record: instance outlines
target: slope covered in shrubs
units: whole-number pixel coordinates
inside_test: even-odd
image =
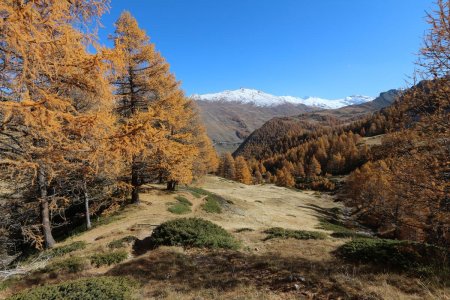
[[[127,278],[117,277],[95,277],[93,278],[89,278],[65,282],[60,284],[43,286],[26,290],[7,299],[10,300],[40,300],[44,299],[73,300],[112,300],[127,300],[132,299],[134,289],[137,285],[137,283]]]

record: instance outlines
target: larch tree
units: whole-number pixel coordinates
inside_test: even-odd
[[[28,224],[22,227],[22,234],[38,247],[52,248],[55,243],[52,233],[52,214],[64,200],[64,187],[57,186],[58,179],[67,176],[67,172],[84,164],[95,168],[97,154],[91,142],[99,137],[91,132],[99,127],[107,128],[113,123],[108,114],[100,115],[108,109],[108,103],[111,99],[109,88],[103,77],[103,65],[98,56],[89,54],[85,49],[91,35],[78,29],[84,26],[73,26],[88,22],[99,17],[109,4],[106,0],[91,1],[84,0],[58,1],[42,0],[40,1],[1,1],[0,6],[0,33],[1,39],[0,58],[0,163],[2,170],[2,179],[10,182],[13,178],[17,187],[31,187],[33,197],[39,204],[39,224]]]
[[[322,172],[320,163],[319,162],[315,157],[313,155],[308,164],[307,170],[309,172],[307,173],[308,177],[312,178],[319,175]]]
[[[258,170],[256,170],[254,174],[254,183],[256,184],[260,184],[264,182],[264,179],[260,171]]]
[[[228,152],[224,154],[223,154],[221,158],[220,166],[219,171],[220,171],[219,175],[222,177],[233,180],[235,179],[236,175],[235,161],[232,155]]]
[[[238,156],[235,160],[235,180],[242,183],[247,184],[247,185],[252,184],[252,177],[247,163],[244,157],[240,156]]]
[[[278,169],[276,172],[276,185],[287,187],[293,187],[295,184],[295,180],[294,178],[287,168],[283,167],[282,169]]]
[[[182,117],[184,97],[173,76],[169,71],[169,65],[157,51],[144,30],[140,29],[137,22],[129,12],[123,12],[117,21],[115,32],[112,38],[114,42],[114,50],[118,58],[114,62],[116,66],[116,76],[112,82],[116,89],[116,95],[117,111],[120,116],[121,135],[128,137],[127,141],[128,147],[129,180],[132,188],[132,203],[139,203],[139,187],[148,180],[149,162],[156,164],[150,161],[152,156],[159,153],[161,162],[178,158],[181,153],[180,147],[173,148],[168,145],[176,143],[176,139],[180,137],[173,125]]]

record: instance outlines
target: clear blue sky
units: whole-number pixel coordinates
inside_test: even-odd
[[[168,62],[187,94],[215,92],[243,87],[254,88],[278,95],[311,96],[338,98],[354,94],[375,95],[392,88],[405,87],[407,78],[414,70],[414,62],[427,26],[424,19],[425,11],[433,7],[431,0],[133,0],[112,0],[111,12],[103,17],[102,22],[105,27],[100,30],[101,43],[108,45],[107,34],[113,32],[113,23],[124,9],[130,11],[146,31]]]

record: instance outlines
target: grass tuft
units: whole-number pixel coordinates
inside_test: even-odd
[[[179,195],[174,198],[179,201],[181,203],[186,205],[191,206],[193,205],[191,201],[190,201],[185,197]]]
[[[326,238],[326,234],[325,234],[321,232],[312,231],[294,230],[286,229],[278,227],[274,227],[264,231],[264,233],[268,234],[268,236],[263,240],[270,240],[268,239],[278,238],[285,239],[292,238],[302,240],[308,240],[310,239],[321,240]]]
[[[63,256],[69,253],[86,248],[87,244],[86,242],[82,241],[77,241],[70,244],[50,249],[46,251],[46,255],[47,254],[51,257],[58,257]]]
[[[82,271],[85,270],[88,265],[88,261],[84,258],[75,256],[76,257],[70,257],[66,259],[58,261],[53,262],[46,266],[43,271],[46,272],[56,272],[60,273],[62,272],[73,273],[77,273]]]
[[[191,208],[192,204],[187,198],[178,195],[174,198],[178,201],[175,203],[171,203],[169,207],[168,206],[168,211],[175,214],[186,214],[192,212]]]
[[[128,258],[128,254],[126,251],[120,250],[118,251],[95,254],[90,257],[91,263],[97,267],[108,265],[108,266],[120,263],[126,259]]]
[[[220,204],[216,197],[212,195],[208,196],[207,196],[205,203],[202,206],[203,210],[207,212],[208,213],[218,213],[218,214],[222,213],[222,209]]]
[[[137,238],[134,236],[127,236],[120,239],[114,240],[108,244],[108,248],[112,249],[116,249],[125,247],[128,244],[130,244],[134,242]]]
[[[236,233],[247,232],[251,232],[255,230],[251,228],[238,228],[240,229],[236,229],[235,231]]]

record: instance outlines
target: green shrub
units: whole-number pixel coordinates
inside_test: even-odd
[[[196,197],[196,195],[200,196],[196,198],[201,198],[203,196],[209,195],[213,194],[201,188],[195,187],[188,187],[187,189],[189,190],[194,197]]]
[[[8,288],[9,288],[19,281],[19,278],[17,277],[9,277],[8,279],[2,280],[0,282],[0,291],[2,291]]]
[[[77,241],[70,244],[59,247],[54,248],[46,251],[46,255],[47,254],[52,257],[57,257],[62,256],[69,253],[86,248],[87,244],[83,241]]]
[[[238,228],[240,229],[236,229],[235,232],[237,233],[246,232],[250,232],[255,230],[251,228]]]
[[[353,231],[345,231],[339,232],[339,231],[337,232],[333,232],[331,235],[332,237],[337,238],[353,238],[351,239],[360,238],[368,238],[366,239],[372,238],[370,235],[362,233],[358,233]]]
[[[70,273],[77,273],[86,269],[88,263],[86,259],[85,258],[74,256],[76,257],[70,257],[66,259],[60,261],[56,261],[51,263],[44,268],[44,272],[57,272],[64,271]]]
[[[151,237],[150,242],[154,248],[161,245],[172,246],[215,248],[236,249],[239,247],[239,243],[223,228],[209,221],[198,218],[183,218],[165,222],[155,228]]]
[[[102,253],[96,254],[91,256],[91,263],[97,267],[103,266],[106,265],[111,266],[109,265],[117,264],[123,261],[128,258],[128,253],[125,251],[115,251],[113,252]]]
[[[198,199],[202,197],[202,194],[198,193],[194,191],[190,191],[191,195],[195,197],[195,198],[199,198]]]
[[[171,203],[169,207],[168,206],[168,211],[175,214],[184,214],[188,213],[192,211],[191,208],[192,204],[187,198],[178,195],[174,198],[179,202],[175,203]]]
[[[214,195],[209,195],[211,196],[207,196],[206,201],[202,206],[203,210],[209,213],[221,213],[222,211],[222,209],[218,200]]]
[[[267,240],[275,238],[279,238],[284,239],[293,238],[301,240],[316,239],[325,239],[326,237],[325,233],[313,231],[294,230],[286,229],[278,227],[274,227],[264,231],[264,233],[268,234],[268,236],[264,239]]]
[[[362,238],[355,239],[345,244],[336,250],[336,254],[341,257],[347,260],[362,263],[367,263],[390,268],[418,270],[431,265],[439,265],[443,268],[449,266],[448,258],[449,258],[449,251],[443,248],[427,244],[422,244],[414,242],[382,239],[373,239]]]
[[[115,249],[122,248],[129,244],[133,243],[137,238],[134,236],[127,236],[120,239],[114,240],[108,244],[108,248]]]
[[[93,278],[88,278],[65,282],[59,284],[42,286],[26,290],[10,297],[8,300],[89,300],[128,300],[133,299],[133,294],[137,287],[137,283],[130,279],[122,277],[91,277]]]
[[[184,214],[188,213],[192,211],[190,207],[188,205],[181,203],[175,203],[168,207],[168,211],[175,214]]]
[[[193,202],[191,202],[186,198],[182,196],[176,196],[175,199],[179,201],[180,203],[190,206],[194,205],[191,203]]]

